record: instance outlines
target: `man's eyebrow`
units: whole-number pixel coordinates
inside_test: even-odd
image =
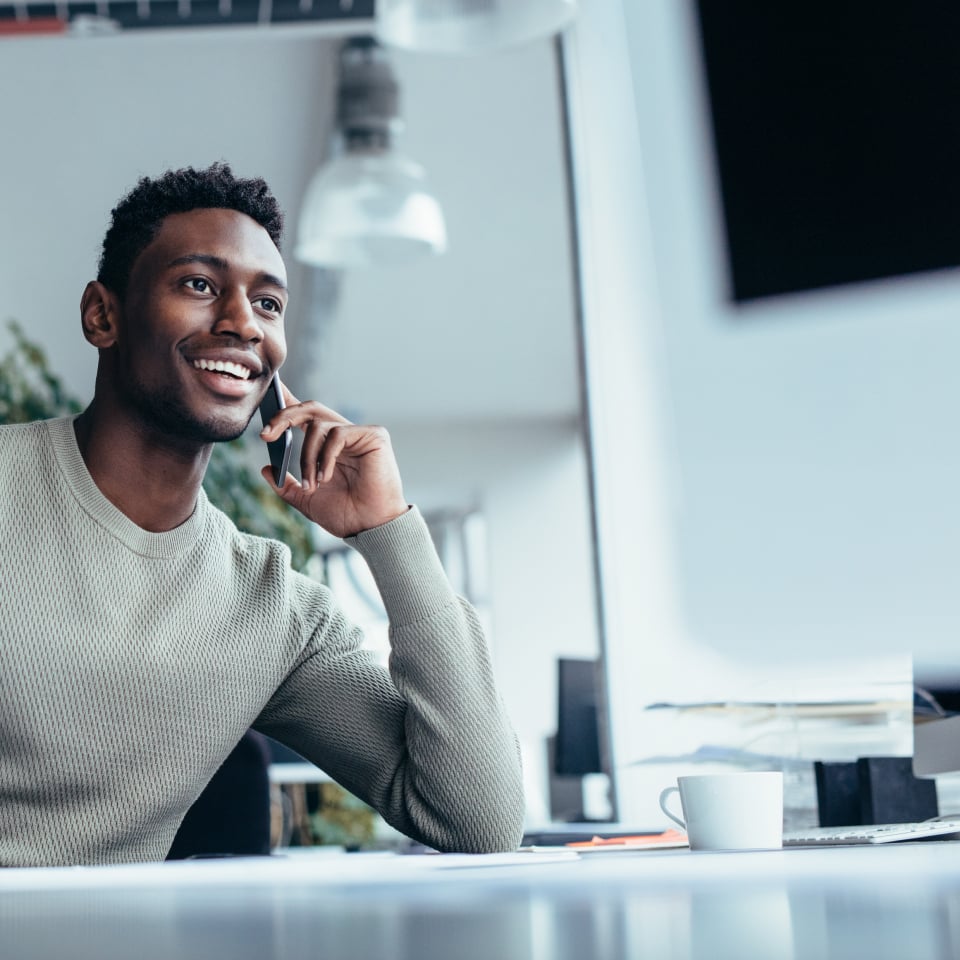
[[[260,281],[277,287],[285,292],[287,291],[287,284],[281,279],[269,273],[261,273],[259,277]]]
[[[168,268],[198,263],[206,265],[222,271],[229,270],[229,263],[222,258],[213,255],[197,253],[191,253],[175,258],[169,262]]]
[[[181,266],[199,263],[220,271],[227,271],[231,268],[229,262],[222,258],[211,254],[193,253],[180,256],[170,261],[167,269]],[[286,283],[278,277],[268,272],[261,272],[257,278],[259,282],[275,286],[286,292],[288,288]]]

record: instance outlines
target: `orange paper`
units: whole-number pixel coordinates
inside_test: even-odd
[[[664,845],[676,846],[687,842],[687,836],[677,829],[669,829],[661,833],[605,838],[597,836],[588,841],[576,841],[570,842],[564,845],[573,848],[590,848],[614,846],[641,847],[654,847]]]

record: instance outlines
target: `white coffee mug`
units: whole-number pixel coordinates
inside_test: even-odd
[[[783,821],[783,773],[778,772],[746,772],[682,776],[677,779],[677,786],[666,787],[660,794],[659,803],[662,811],[686,831],[691,850],[745,850],[776,849],[782,847]],[[667,802],[672,793],[679,793],[683,818],[668,810]]]

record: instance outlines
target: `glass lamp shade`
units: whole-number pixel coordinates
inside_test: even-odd
[[[317,266],[332,267],[401,264],[428,254],[442,253],[446,248],[446,230],[442,211],[437,201],[427,190],[423,170],[419,165],[387,150],[373,153],[344,153],[317,171],[308,187],[301,211],[294,255],[301,261]]]
[[[557,32],[576,16],[577,0],[377,0],[377,35],[383,43],[410,50],[447,53],[463,53],[480,52],[520,43]]]

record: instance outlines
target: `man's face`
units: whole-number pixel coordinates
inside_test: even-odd
[[[167,216],[155,238],[135,260],[122,306],[122,318],[116,344],[119,394],[150,428],[182,440],[205,443],[232,439],[243,432],[256,410],[271,376],[287,356],[283,320],[287,301],[286,274],[282,258],[268,233],[253,219],[234,210],[200,209]]]

